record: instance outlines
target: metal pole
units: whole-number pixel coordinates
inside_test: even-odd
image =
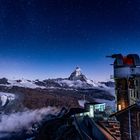
[[[130,140],[132,140],[131,127],[131,113],[129,109],[129,134]]]
[[[128,113],[129,121],[129,136],[130,140],[132,140],[131,125],[131,115],[130,108]],[[127,90],[128,94],[128,99],[129,97],[128,101],[129,99],[129,107],[130,105],[130,98],[129,87],[129,83],[128,82],[129,78],[127,78],[127,82],[128,90],[127,88],[128,92]]]

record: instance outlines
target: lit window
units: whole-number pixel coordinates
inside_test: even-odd
[[[119,112],[121,109],[121,105],[119,103],[118,108]]]
[[[90,110],[89,114],[90,112],[90,117],[94,117],[94,107],[92,106],[90,106]]]
[[[104,111],[104,105],[101,105],[100,107],[100,111]]]

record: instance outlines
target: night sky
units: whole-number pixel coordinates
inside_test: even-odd
[[[16,78],[39,79],[62,77],[68,77],[71,72],[78,66],[82,69],[84,74],[91,79],[96,80],[109,80],[113,70],[110,64],[114,61],[104,56],[114,53],[121,53],[126,55],[128,53],[136,53],[140,54],[140,0],[0,0],[0,77]]]

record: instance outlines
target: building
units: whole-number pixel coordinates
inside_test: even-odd
[[[135,103],[137,104],[134,104],[120,111],[116,112],[116,113],[111,115],[110,117],[116,116],[117,119],[120,123],[121,139],[124,140],[140,140],[140,103]]]
[[[136,54],[129,54],[126,56],[124,56],[120,54],[115,54],[111,56],[111,57],[115,59],[113,66],[114,66],[114,75],[115,85],[115,89],[117,100],[117,110],[119,111],[126,108],[131,105],[135,104],[140,98],[140,59],[138,55]]]
[[[120,125],[119,121],[117,121],[114,119],[111,120],[109,119],[105,121],[101,121],[99,122],[101,126],[109,132],[118,140],[122,139],[121,138],[120,129]]]
[[[77,120],[79,121],[80,127],[79,129],[83,129],[81,130],[85,132],[92,138],[91,134],[98,139],[115,140],[120,140],[120,124],[116,119],[116,117],[114,120],[114,117],[110,118],[109,117],[108,113],[106,111],[106,104],[104,103],[99,103],[96,102],[92,103],[86,103],[85,106],[85,112],[76,114]],[[89,130],[88,127],[90,126],[85,126],[84,124],[86,119],[87,122],[86,123],[87,125],[91,125]],[[83,120],[84,118],[84,122]]]
[[[105,103],[87,103],[86,102],[85,107],[88,113],[89,117],[91,117],[95,118],[98,114],[103,114],[100,112],[104,112],[105,110]]]
[[[120,54],[115,54],[111,56],[111,57],[115,59],[113,66],[114,68],[114,73],[115,87],[116,99],[117,111],[115,114],[111,115],[111,117],[115,116],[120,123],[121,139],[124,140],[140,140],[140,102],[139,104],[140,96],[140,59],[138,55],[136,54],[129,54],[126,56],[124,56]]]

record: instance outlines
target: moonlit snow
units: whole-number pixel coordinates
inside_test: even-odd
[[[10,84],[6,86],[12,86],[10,87],[14,86],[23,87],[35,89],[36,88],[44,88],[46,87],[36,85],[35,83],[34,85],[34,82],[29,80],[24,79],[20,80],[19,81],[17,80],[8,80],[8,84],[9,82]]]

